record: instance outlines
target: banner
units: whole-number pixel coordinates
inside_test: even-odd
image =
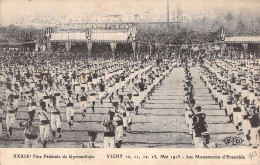
[[[110,43],[111,48],[112,52],[113,56],[114,55],[117,44],[118,43],[112,42],[114,43]]]
[[[50,51],[51,51],[51,42],[47,42],[47,50]]]
[[[91,53],[92,45],[92,43],[88,42],[87,44],[88,52]]]
[[[35,45],[35,51],[38,52],[39,47],[37,43]]]
[[[66,51],[69,51],[69,43],[67,41],[66,46]]]
[[[46,51],[46,45],[44,43],[42,46],[42,51]]]
[[[109,32],[97,31],[93,31],[91,36],[91,40],[94,41],[127,41],[128,36],[127,33],[128,32]]]
[[[222,46],[223,52],[226,48],[226,44],[222,44]]]
[[[68,42],[66,42],[66,51],[70,51],[72,43]]]

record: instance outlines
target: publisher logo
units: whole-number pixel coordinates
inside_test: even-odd
[[[226,145],[238,145],[243,143],[241,142],[245,141],[241,138],[239,137],[235,137],[229,136],[231,137],[227,137],[223,140]]]

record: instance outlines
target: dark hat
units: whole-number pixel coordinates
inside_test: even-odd
[[[111,110],[108,111],[109,116],[110,115],[114,115],[115,113],[115,111],[111,109]]]
[[[46,102],[41,101],[40,104],[41,107],[46,107]]]
[[[201,106],[197,106],[195,109],[195,110],[200,111],[201,111]]]
[[[34,117],[36,112],[34,109],[33,111],[29,111],[28,113],[29,117]]]
[[[235,94],[234,97],[238,98],[242,95],[239,94]]]
[[[256,108],[256,106],[255,105],[251,105],[250,108],[250,109],[255,110]]]

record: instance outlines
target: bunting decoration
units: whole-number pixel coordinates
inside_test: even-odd
[[[248,45],[249,44],[242,44],[242,45],[244,49],[244,51],[247,51]]]
[[[110,44],[113,56],[115,53],[115,51],[117,44],[118,43],[112,42]]]

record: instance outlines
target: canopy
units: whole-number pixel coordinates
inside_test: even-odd
[[[235,36],[231,37],[225,37],[225,39],[224,43],[260,43],[260,36]]]

